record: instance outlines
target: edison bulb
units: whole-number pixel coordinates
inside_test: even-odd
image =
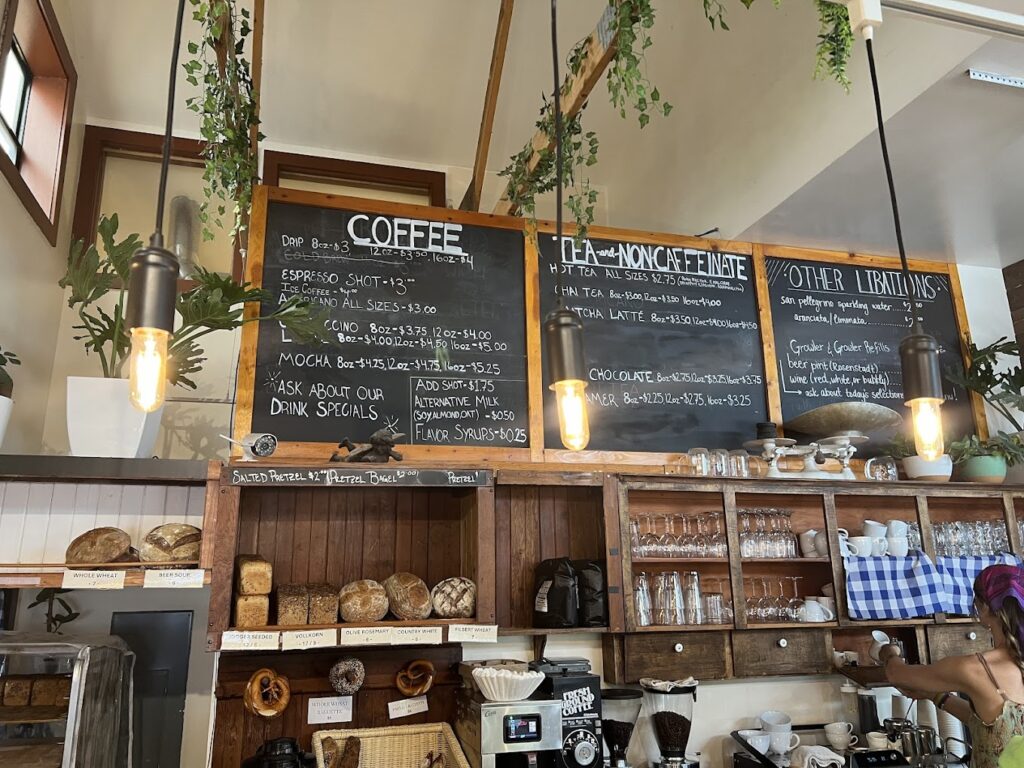
[[[130,376],[130,398],[134,407],[145,412],[153,412],[164,404],[167,375],[168,341],[169,333],[161,329],[142,327],[131,329]]]
[[[933,398],[917,398],[908,403],[911,410],[913,431],[916,451],[918,456],[928,461],[933,461],[941,457],[944,452],[944,443],[941,414],[942,399]]]
[[[555,392],[561,439],[564,447],[569,450],[576,451],[582,450],[587,446],[590,436],[588,417],[584,390],[587,385],[585,381],[579,380],[563,380],[552,384],[550,388]]]

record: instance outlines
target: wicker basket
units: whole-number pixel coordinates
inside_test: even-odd
[[[326,737],[333,737],[342,747],[347,737],[357,736],[361,743],[359,768],[423,768],[425,759],[430,752],[435,756],[444,755],[443,768],[470,768],[451,727],[445,723],[431,723],[429,724],[362,729],[328,730],[318,731],[313,734],[312,741],[318,768],[325,768],[322,740]]]

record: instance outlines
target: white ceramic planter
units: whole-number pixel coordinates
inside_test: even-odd
[[[13,406],[13,400],[5,396],[0,396],[0,447],[2,447],[7,426],[9,421]]]
[[[930,482],[945,482],[950,479],[953,468],[953,463],[950,455],[946,454],[937,459],[929,461],[915,455],[902,459],[904,471],[909,479]]]
[[[160,426],[163,407],[152,413],[144,413],[134,408],[129,400],[129,382],[125,379],[116,379],[69,376],[67,380],[67,421],[69,441],[72,455],[79,456],[126,458],[152,458]]]

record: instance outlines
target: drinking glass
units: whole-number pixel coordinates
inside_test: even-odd
[[[910,550],[920,550],[922,547],[921,535],[919,526],[917,522],[911,522],[908,526],[908,545]]]
[[[683,625],[685,621],[684,599],[681,579],[678,572],[662,572],[655,580],[654,610],[655,616],[655,623],[662,625]]]
[[[654,530],[654,520],[650,515],[646,515],[641,518],[645,525],[645,531],[641,537],[642,557],[655,557],[660,540],[658,535]]]
[[[725,619],[725,602],[722,594],[718,592],[705,592],[703,596],[704,623],[719,625],[728,623]]]
[[[676,551],[678,544],[676,537],[673,530],[673,518],[667,514],[662,517],[663,529],[659,539],[658,552],[660,557],[665,558],[671,558],[679,556]]]
[[[651,592],[648,577],[645,572],[639,572],[634,580],[634,601],[636,621],[638,626],[646,627],[653,625],[653,616]]]
[[[727,538],[723,530],[723,523],[724,513],[714,512],[711,515],[714,525],[715,530],[711,535],[711,546],[712,556],[719,557],[727,557],[728,551],[727,542]]]
[[[686,574],[685,586],[683,590],[685,619],[686,624],[696,625],[704,623],[703,603],[702,599],[699,572],[691,571]]]
[[[631,553],[633,557],[642,557],[642,549],[640,541],[641,537],[639,524],[639,520],[635,519],[630,519],[629,524],[630,539]]]
[[[729,452],[723,449],[713,449],[710,453],[711,476],[716,477],[727,477],[730,464]]]
[[[804,577],[796,576],[787,576],[792,582],[792,596],[789,601],[787,607],[787,616],[790,621],[800,621],[800,612],[804,605],[804,600],[799,597],[798,588],[798,581]]]
[[[740,478],[751,478],[750,455],[744,450],[734,450],[728,453],[728,472],[729,476]]]
[[[707,477],[712,475],[710,453],[706,448],[697,447],[690,449],[687,453],[690,459],[690,466],[692,474],[699,477]]]

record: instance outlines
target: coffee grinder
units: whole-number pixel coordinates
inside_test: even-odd
[[[602,732],[607,750],[605,764],[611,768],[632,768],[627,761],[627,753],[631,738],[642,704],[642,692],[630,689],[604,689],[602,693]]]
[[[601,724],[601,678],[591,673],[589,661],[583,658],[548,659],[543,658],[530,663],[530,669],[544,673],[546,677],[532,698],[559,700],[562,706],[562,746],[559,752],[545,754],[542,764],[552,768],[594,768],[602,763]]]
[[[656,751],[646,750],[653,768],[698,768],[700,762],[694,757],[687,757],[686,752],[691,731],[693,706],[696,698],[697,681],[691,678],[685,681],[665,681],[646,679],[640,681],[643,692],[643,703],[654,737]]]

